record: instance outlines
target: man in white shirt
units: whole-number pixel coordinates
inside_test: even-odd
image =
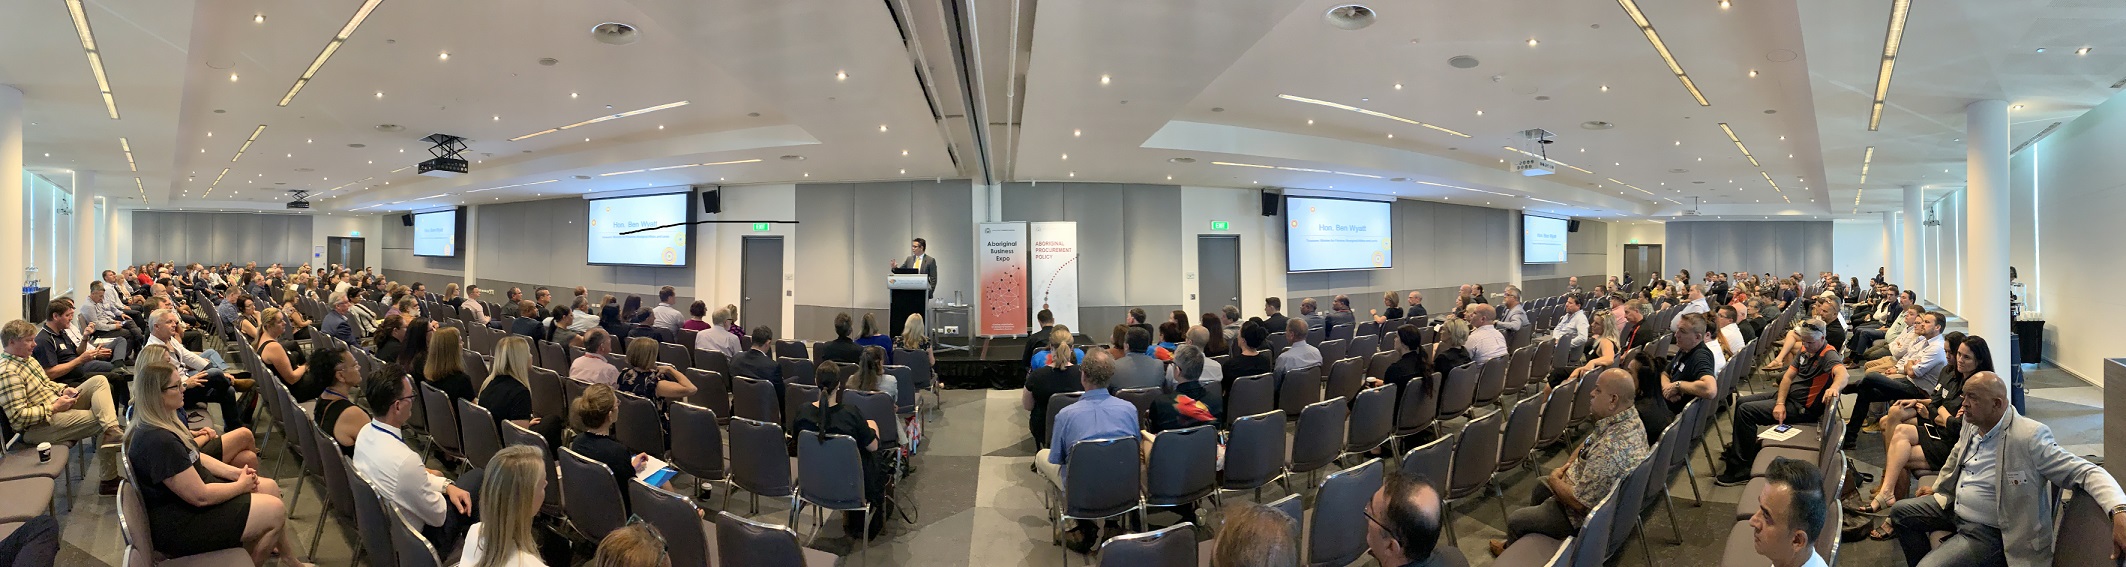
[[[1731,356],[1747,344],[1739,327],[1739,311],[1732,305],[1723,305],[1714,311],[1716,324],[1720,326],[1716,343],[1723,347],[1727,356]]]
[[[382,408],[374,420],[357,434],[352,463],[354,470],[375,488],[378,495],[392,503],[417,525],[439,554],[447,554],[475,520],[474,495],[478,493],[483,471],[476,467],[461,475],[456,486],[438,472],[426,468],[422,457],[406,445],[402,429],[411,416],[418,396],[409,378],[402,375],[396,380],[370,380],[363,386],[362,397],[371,408]]]
[[[479,325],[486,325],[491,317],[484,312],[485,308],[480,299],[483,290],[477,285],[466,285],[465,300],[459,304],[459,309],[464,320]]]
[[[1694,313],[1706,313],[1710,312],[1710,306],[1706,300],[1705,295],[1706,288],[1704,284],[1697,284],[1689,287],[1688,300],[1683,307],[1672,320],[1670,330],[1680,325],[1683,315]]]
[[[594,384],[604,384],[610,386],[616,384],[619,371],[603,356],[610,352],[611,336],[601,328],[593,329],[582,336],[585,353],[572,362],[567,376],[572,379]]]
[[[659,291],[658,295],[660,303],[652,309],[653,327],[667,331],[668,336],[675,337],[679,336],[679,332],[686,319],[685,314],[671,305],[676,296],[676,290],[671,286],[664,286]]]
[[[1552,333],[1556,341],[1556,348],[1566,348],[1579,349],[1584,347],[1588,338],[1588,322],[1586,313],[1582,308],[1580,296],[1576,294],[1563,296],[1564,314]]]
[[[1777,457],[1771,464],[1765,477],[1767,483],[1758,500],[1757,511],[1749,520],[1755,552],[1768,559],[1772,567],[1823,567],[1827,564],[1814,550],[1827,520],[1829,504],[1823,493],[1823,473],[1813,464],[1804,460]]]
[[[1280,375],[1291,370],[1320,366],[1323,362],[1321,354],[1317,347],[1306,342],[1309,330],[1307,322],[1303,319],[1288,319],[1286,333],[1289,345],[1275,360],[1274,369]]]
[[[220,405],[226,431],[246,427],[246,413],[234,394],[239,389],[248,390],[253,382],[249,379],[234,379],[227,375],[227,367],[220,354],[210,349],[196,355],[183,346],[179,318],[173,310],[160,309],[150,313],[151,332],[147,345],[162,345],[170,354],[169,359],[185,377],[185,400],[188,405],[210,402]]]
[[[1858,394],[1844,439],[1845,446],[1853,447],[1864,425],[1875,425],[1864,409],[1877,402],[1888,402],[1906,399],[1929,399],[1937,387],[1940,374],[1947,364],[1944,339],[1940,333],[1946,317],[1940,312],[1923,313],[1912,325],[1914,332],[1924,339],[1895,362],[1895,366],[1890,373],[1868,372],[1863,378],[1848,385],[1845,391]]]
[[[1505,356],[1509,353],[1508,345],[1502,333],[1494,326],[1496,311],[1491,305],[1479,303],[1473,303],[1466,306],[1465,310],[1473,329],[1465,342],[1465,346],[1470,352],[1473,362],[1482,363],[1494,358]]]
[[[712,313],[709,328],[698,332],[694,348],[706,351],[720,352],[731,358],[739,356],[744,349],[738,337],[729,332],[728,328],[732,315],[728,310],[720,308]]]
[[[586,332],[592,328],[600,326],[600,316],[592,312],[590,300],[584,296],[577,296],[573,301],[570,329],[580,334]]]

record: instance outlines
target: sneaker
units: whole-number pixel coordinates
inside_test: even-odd
[[[1714,480],[1714,486],[1728,487],[1746,485],[1752,477],[1749,464],[1738,466],[1731,464]]]
[[[1882,432],[1879,420],[1869,420],[1860,431],[1861,433],[1874,434],[1878,434]]]

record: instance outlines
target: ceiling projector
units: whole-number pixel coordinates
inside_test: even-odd
[[[311,208],[311,203],[307,201],[308,191],[306,190],[297,189],[288,191],[291,195],[292,200],[285,204],[286,209],[293,210],[306,210]]]
[[[417,173],[426,176],[447,178],[463,175],[469,172],[469,163],[459,155],[467,149],[464,139],[457,136],[439,133],[435,133],[420,139],[431,144],[430,152],[434,157],[418,164]]]

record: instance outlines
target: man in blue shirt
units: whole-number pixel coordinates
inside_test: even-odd
[[[1063,487],[1063,467],[1074,444],[1081,441],[1116,438],[1134,439],[1139,433],[1138,412],[1134,404],[1111,395],[1107,388],[1115,370],[1111,354],[1105,349],[1090,349],[1081,365],[1081,382],[1084,392],[1081,399],[1058,412],[1051,432],[1050,449],[1044,449],[1035,455],[1036,467],[1056,487]],[[1088,522],[1071,527],[1065,543],[1081,553],[1089,549],[1095,535],[1095,527]]]
[[[345,292],[334,292],[331,297],[332,305],[332,310],[325,315],[321,323],[321,330],[327,334],[349,344],[356,344],[355,333],[348,314],[352,304]]]

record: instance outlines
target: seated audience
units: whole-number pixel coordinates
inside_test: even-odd
[[[1156,347],[1171,352],[1186,340],[1186,330],[1189,326],[1170,321],[1163,322],[1157,327],[1158,341],[1154,343]],[[1167,360],[1171,360],[1171,356]]]
[[[117,486],[119,464],[111,444],[119,442],[124,433],[107,378],[100,376],[89,376],[76,388],[50,380],[43,367],[32,358],[38,332],[37,327],[27,321],[15,320],[0,327],[0,348],[4,348],[4,356],[0,356],[0,407],[13,430],[28,444],[54,443],[95,438],[99,433],[102,446],[101,494],[114,494]],[[159,389],[151,399],[158,400],[162,397]]]
[[[550,308],[547,313],[548,317],[544,322],[544,331],[550,342],[566,345],[575,345],[579,343],[577,332],[573,330],[573,312],[566,307],[557,305]]]
[[[1209,564],[1213,567],[1295,567],[1299,566],[1299,521],[1273,508],[1252,502],[1241,502],[1225,506],[1220,514],[1223,523],[1217,531]],[[1372,541],[1370,527],[1368,542]]]
[[[1384,293],[1382,299],[1385,309],[1375,310],[1369,310],[1369,314],[1374,322],[1384,324],[1390,319],[1400,319],[1404,317],[1403,311],[1399,305],[1399,295],[1392,290]]]
[[[1040,450],[1035,457],[1036,469],[1054,486],[1063,487],[1063,470],[1073,446],[1080,441],[1122,438],[1134,438],[1139,434],[1138,413],[1134,405],[1110,394],[1108,388],[1115,369],[1111,354],[1104,350],[1095,349],[1087,354],[1081,369],[1081,386],[1083,394],[1079,401],[1058,411],[1050,437],[1049,448]],[[1089,551],[1095,543],[1098,529],[1090,522],[1076,522],[1065,536],[1065,546],[1082,553]]]
[[[593,384],[604,384],[610,386],[617,383],[619,372],[606,357],[610,350],[613,339],[603,328],[590,330],[583,337],[584,354],[572,360],[567,376],[571,379]]]
[[[711,323],[705,320],[709,315],[709,311],[706,302],[701,300],[696,300],[688,308],[689,317],[681,324],[681,330],[689,330],[700,331],[712,328]]]
[[[279,340],[286,323],[279,308],[266,309],[262,317],[262,335],[254,347],[260,359],[271,373],[280,379],[297,402],[304,402],[316,399],[329,383],[331,376],[313,376],[309,374],[310,365],[307,359],[298,365],[291,357],[301,356],[300,348],[289,348],[293,343]]]
[[[1220,356],[1229,354],[1233,349],[1231,345],[1235,342],[1234,337],[1229,337],[1222,331],[1223,317],[1215,313],[1206,312],[1200,316],[1200,327],[1207,331],[1204,342],[1197,345],[1204,350],[1206,356]],[[1195,336],[1189,333],[1188,338],[1190,342],[1195,343]],[[1194,326],[1188,330],[1193,333]]]
[[[1349,296],[1340,294],[1332,300],[1331,312],[1325,316],[1325,324],[1331,328],[1344,325],[1355,325],[1355,313],[1352,309]]]
[[[1964,389],[1970,378],[1981,372],[1993,372],[1990,349],[1983,338],[1952,331],[1946,341],[1957,353],[1955,366],[1947,372],[1931,398],[1926,400],[1905,400],[1894,403],[1881,422],[1887,453],[1883,475],[1868,504],[1859,510],[1874,513],[1886,510],[1891,503],[1909,493],[1909,484],[1915,471],[1941,470],[1960,433],[1964,420],[1961,413]],[[1877,539],[1888,539],[1890,526],[1885,525],[1873,537]]]
[[[149,319],[151,327],[150,345],[162,344],[169,353],[172,364],[187,375],[185,397],[188,404],[213,402],[220,406],[225,430],[245,428],[248,416],[234,394],[240,385],[247,389],[251,380],[230,378],[227,374],[220,353],[208,349],[196,355],[184,347],[180,339],[179,320],[173,311],[162,309],[152,312]]]
[[[1587,336],[1583,351],[1573,359],[1584,360],[1581,365],[1570,367],[1559,367],[1554,369],[1549,379],[1553,386],[1574,380],[1595,369],[1616,364],[1623,350],[1619,347],[1611,317],[1605,314],[1599,314],[1586,320],[1584,326]]]
[[[480,522],[470,525],[458,565],[466,567],[532,567],[545,565],[536,543],[535,520],[544,502],[547,481],[546,464],[540,448],[524,445],[512,445],[494,454],[484,473],[485,477],[480,487]]]
[[[1125,354],[1114,360],[1111,384],[1117,390],[1134,388],[1157,387],[1164,385],[1164,365],[1159,359],[1145,353],[1151,346],[1151,335],[1141,327],[1131,326],[1126,331]]]
[[[474,379],[464,369],[459,330],[455,327],[443,327],[436,330],[430,339],[429,352],[419,373],[410,373],[449,396],[452,401],[475,399]]]
[[[396,358],[383,360],[414,376],[417,384],[423,381],[426,361],[429,354],[431,345],[430,337],[439,324],[425,317],[418,317],[409,322],[404,334],[403,344]],[[446,349],[447,352],[456,349]]]
[[[454,484],[437,471],[426,468],[423,458],[406,443],[402,429],[411,418],[419,401],[419,392],[409,378],[380,372],[362,385],[361,396],[369,409],[377,413],[357,437],[350,465],[365,479],[373,485],[379,497],[395,505],[405,520],[420,530],[438,553],[445,554],[454,548],[475,516],[473,496],[482,480],[480,469],[471,468]]]
[[[1692,397],[1711,399],[1718,394],[1716,356],[1712,351],[1710,320],[1701,313],[1686,314],[1672,332],[1676,354],[1667,360],[1668,365],[1659,375],[1657,398],[1650,400],[1650,405],[1642,405],[1640,412],[1650,443],[1657,441],[1661,431],[1683,411]],[[1747,457],[1754,458],[1754,448]],[[1748,466],[1746,461],[1743,470],[1747,472]],[[1659,406],[1649,411],[1649,406]]]
[[[1508,343],[1502,332],[1495,325],[1496,311],[1493,306],[1486,304],[1472,304],[1466,310],[1471,330],[1465,344],[1474,362],[1483,363],[1509,354]]]
[[[1941,373],[1948,363],[1946,344],[1941,334],[1947,318],[1939,312],[1924,313],[1910,325],[1923,341],[1907,350],[1905,356],[1897,359],[1891,372],[1868,372],[1860,379],[1848,385],[1846,389],[1858,395],[1842,443],[1847,448],[1854,446],[1868,416],[1868,409],[1877,403],[1904,400],[1926,400],[1936,392]]]
[[[403,352],[405,347],[405,337],[407,330],[407,320],[399,317],[387,317],[380,321],[373,334],[374,346],[370,351],[381,361],[396,363]]]
[[[257,565],[277,555],[284,561],[297,564],[293,536],[285,528],[287,514],[277,483],[248,467],[235,467],[199,450],[191,433],[178,418],[185,405],[183,375],[167,359],[147,361],[133,387],[133,399],[140,404],[133,414],[130,434],[125,445],[131,470],[129,476],[136,481],[155,541],[148,542],[156,552],[174,558],[239,547],[246,549]]]
[[[1397,396],[1405,388],[1433,388],[1429,378],[1434,372],[1430,358],[1421,347],[1422,334],[1418,327],[1406,324],[1397,328],[1389,335],[1393,352],[1397,353],[1397,358],[1386,370],[1381,378],[1367,377],[1368,388],[1390,383],[1397,386]]]
[[[884,393],[890,398],[897,398],[899,384],[895,376],[885,373],[884,368],[885,350],[875,346],[864,346],[858,363],[856,374],[850,387],[858,391]]]
[[[1190,344],[1183,344],[1176,349],[1174,362],[1171,366],[1171,388],[1165,388],[1151,406],[1151,421],[1145,431],[1155,434],[1164,431],[1216,423],[1224,412],[1220,395],[1208,389],[1199,381],[1206,359],[1200,348]]]
[[[851,339],[852,321],[849,315],[845,312],[837,314],[833,321],[833,328],[836,335],[835,340],[813,344],[815,359],[819,361],[832,361],[853,364],[858,362],[861,355],[861,347]]]
[[[241,428],[220,432],[209,426],[191,429],[191,436],[202,453],[213,456],[230,465],[238,467],[255,466],[260,463],[255,436],[249,428]],[[150,345],[142,350],[143,362],[156,360],[169,361],[169,354],[166,348],[160,345]],[[145,373],[144,368],[134,368],[135,373]],[[116,386],[112,386],[114,399],[119,392],[115,391]],[[181,422],[186,418],[182,413],[177,418]],[[130,392],[125,394],[130,399]]]
[[[1260,324],[1280,332],[1285,328],[1288,317],[1281,313],[1282,299],[1274,296],[1264,298],[1264,318],[1260,319]],[[1237,342],[1240,320],[1228,321],[1229,326],[1233,327],[1228,333],[1228,340]]]
[[[885,472],[877,461],[877,452],[880,448],[879,432],[881,427],[893,427],[866,419],[858,409],[842,403],[842,394],[847,385],[835,362],[821,362],[814,376],[820,388],[820,399],[802,411],[795,424],[796,430],[817,432],[823,435],[837,435],[851,437],[857,445],[864,479],[864,498],[874,508],[867,521],[866,514],[855,512],[844,514],[844,532],[852,539],[875,537],[883,529],[886,515],[882,513],[886,480]],[[865,348],[867,359],[876,348]]]
[[[1211,350],[1207,345],[1215,341],[1224,341],[1222,333],[1214,332],[1207,326],[1194,326],[1189,329],[1185,336],[1188,344],[1196,346],[1205,353],[1204,368],[1198,380],[1206,384],[1215,385],[1221,393],[1223,389],[1224,372],[1222,364],[1212,357]]]
[[[911,313],[904,321],[904,329],[901,335],[895,339],[891,349],[917,351],[922,351],[927,363],[935,368],[935,354],[930,338],[926,322],[920,313]],[[897,361],[893,350],[888,350],[888,364],[911,365],[909,361]]]
[[[93,340],[85,342],[76,336],[76,332],[70,324],[77,312],[72,301],[65,298],[49,301],[46,321],[36,329],[32,356],[51,380],[64,384],[81,384],[91,376],[103,376],[108,382],[116,368],[112,361],[115,350],[124,348],[123,339],[113,338],[110,347],[96,347]]]
[[[543,323],[539,316],[540,312],[536,303],[529,301],[524,301],[517,304],[518,318],[511,323],[510,333],[516,334],[539,340],[551,340],[546,334]]]
[[[1046,340],[1055,325],[1053,313],[1047,309],[1042,309],[1035,314],[1038,329],[1029,334],[1022,355],[1022,365],[1029,369],[1040,368],[1041,364],[1034,362],[1034,357],[1047,345]]]
[[[1296,370],[1312,367],[1319,367],[1323,362],[1321,353],[1317,347],[1307,342],[1308,332],[1303,321],[1296,324],[1288,321],[1285,331],[1288,345],[1284,351],[1277,356],[1275,368],[1279,375]]]
[[[1044,349],[1031,354],[1031,369],[1036,369],[1049,365],[1050,357],[1050,348],[1056,346],[1044,340]],[[1066,335],[1072,336],[1074,344],[1076,339],[1067,325],[1056,324],[1045,328],[1049,336],[1053,336],[1053,331],[1061,331]],[[1075,346],[1070,348],[1075,356],[1071,358],[1075,361],[1082,361],[1086,352],[1085,348]]]
[[[1742,397],[1735,406],[1732,421],[1734,434],[1726,451],[1721,454],[1726,467],[1714,482],[1722,487],[1748,483],[1751,469],[1761,445],[1757,438],[1757,427],[1778,424],[1804,424],[1818,422],[1822,414],[1839,395],[1848,379],[1837,348],[1826,339],[1823,321],[1811,318],[1793,326],[1794,346],[1798,354],[1793,364],[1787,366],[1776,391]],[[1856,414],[1866,411],[1856,407]],[[1678,345],[1683,341],[1679,333]]]
[[[1423,304],[1423,296],[1421,291],[1413,290],[1408,293],[1405,312],[1405,317],[1424,317],[1429,314]]]
[[[1458,548],[1439,546],[1443,519],[1443,502],[1440,492],[1426,479],[1407,474],[1390,474],[1385,477],[1381,487],[1369,500],[1363,513],[1367,518],[1366,540],[1369,555],[1381,566],[1413,567],[1442,567],[1468,565]]]
[[[664,286],[659,289],[658,296],[659,303],[651,309],[651,326],[665,331],[669,337],[677,337],[686,319],[686,315],[671,305],[676,297],[676,290],[671,286]]]
[[[628,524],[607,534],[599,543],[590,563],[591,567],[671,567],[671,561],[664,538],[654,526],[646,522]]]
[[[695,392],[697,388],[685,374],[668,365],[661,365],[658,361],[659,342],[647,337],[637,337],[629,341],[626,359],[628,367],[620,372],[614,384],[614,389],[652,400],[683,398]]]
[[[1468,322],[1458,318],[1445,320],[1440,326],[1437,342],[1432,345],[1432,367],[1443,374],[1459,367],[1472,363],[1473,359],[1469,350],[1465,345],[1471,333],[1471,328]]]
[[[893,338],[887,334],[888,329],[878,324],[876,313],[867,312],[861,317],[860,333],[854,342],[861,346],[875,346],[885,349],[891,349],[893,344]]]
[[[629,505],[627,485],[638,473],[649,458],[649,454],[633,452],[613,437],[612,433],[618,406],[618,399],[614,389],[604,385],[592,385],[576,399],[570,409],[570,415],[578,433],[569,444],[570,449],[609,468],[623,499],[622,505]]]
[[[765,326],[755,327],[748,337],[751,341],[751,347],[735,356],[731,357],[730,364],[733,375],[769,381],[774,385],[774,390],[780,395],[783,389],[784,379],[780,374],[780,365],[773,352],[774,337],[771,329]]]
[[[1310,329],[1326,329],[1326,319],[1318,311],[1318,304],[1314,298],[1309,297],[1301,300],[1300,305],[1300,314],[1298,318],[1304,320]],[[1282,331],[1283,327],[1277,327],[1273,329]]]
[[[1047,364],[1028,372],[1025,389],[1022,398],[1022,406],[1029,411],[1028,426],[1033,438],[1045,444],[1049,439],[1047,424],[1049,399],[1055,394],[1082,391],[1081,369],[1076,362],[1084,351],[1071,349],[1072,338],[1067,329],[1052,330],[1047,343],[1056,351],[1064,354],[1045,357]]]
[[[1822,534],[1828,513],[1828,503],[1824,495],[1822,473],[1814,464],[1804,460],[1779,457],[1771,463],[1765,476],[1766,484],[1759,496],[1757,510],[1749,520],[1755,552],[1770,561],[1772,567],[1826,567],[1825,560],[1816,553],[1816,541]]]
[[[706,325],[697,333],[693,348],[705,351],[724,353],[728,358],[737,359],[744,349],[738,336],[730,332],[727,327],[732,317],[729,311],[718,309],[712,316],[713,322]],[[706,305],[700,302],[696,302],[697,307]]]
[[[600,316],[593,309],[589,299],[583,296],[577,296],[571,307],[570,330],[579,336],[593,328],[601,328]]]
[[[522,337],[503,337],[496,348],[490,376],[486,378],[476,398],[476,403],[490,412],[496,421],[498,430],[502,427],[502,422],[510,422],[538,433],[547,439],[549,447],[559,445],[558,441],[566,424],[561,420],[543,422],[534,412],[528,383],[530,368],[529,341]]]
[[[367,412],[354,403],[354,397],[360,395],[362,372],[352,352],[329,347],[312,355],[318,380],[327,382],[316,398],[315,423],[337,443],[338,449],[351,457],[358,435],[371,419]],[[380,375],[396,376],[393,371],[379,371]]]
[[[1595,379],[1591,414],[1596,420],[1593,430],[1572,453],[1566,463],[1543,477],[1534,489],[1529,506],[1512,511],[1507,518],[1507,539],[1490,541],[1490,552],[1496,557],[1510,544],[1527,534],[1541,534],[1560,540],[1575,535],[1577,526],[1596,503],[1607,497],[1613,487],[1647,457],[1651,449],[1634,404],[1635,379],[1628,370],[1612,368],[1604,371]]]

